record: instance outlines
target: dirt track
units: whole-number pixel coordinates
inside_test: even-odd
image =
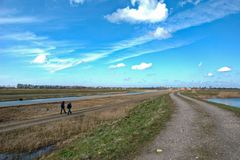
[[[6,123],[0,124],[0,133],[13,130],[22,128],[32,126],[46,123],[62,119],[72,118],[76,116],[80,116],[86,113],[99,110],[106,108],[109,108],[109,106],[95,106],[97,107],[84,108],[76,112],[72,115],[70,116],[63,114],[64,115],[59,115],[59,114],[43,117],[35,119],[29,120],[24,120],[16,122]]]
[[[167,124],[166,129],[162,131],[158,137],[150,144],[143,149],[142,154],[135,158],[141,160],[160,160],[158,159],[167,160],[175,160],[173,159],[182,160],[190,159],[229,160],[239,160],[240,154],[240,118],[236,116],[231,112],[221,109],[217,107],[201,101],[181,95],[171,94],[171,97],[176,105],[176,111],[173,115],[171,120]],[[157,154],[156,150],[161,148],[162,152],[158,153]]]

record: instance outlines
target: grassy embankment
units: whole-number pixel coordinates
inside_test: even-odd
[[[152,93],[150,94],[142,95],[120,96],[76,101],[73,102],[73,116],[62,115],[63,119],[39,125],[32,126],[25,128],[18,129],[6,132],[0,133],[0,153],[9,152],[30,152],[49,145],[59,143],[64,143],[70,139],[76,136],[81,136],[87,132],[95,128],[100,125],[106,121],[110,121],[121,118],[127,114],[129,110],[138,104],[143,102],[144,100],[148,100],[154,97],[158,97],[163,93]],[[49,117],[59,114],[59,104],[42,104],[40,105],[35,105],[16,107],[0,108],[2,115],[0,118],[0,125],[17,122],[21,122],[23,120],[37,120],[38,118]],[[95,107],[97,106],[102,107],[104,106],[108,108],[88,113],[83,114],[74,114],[82,109],[82,108]]]
[[[173,105],[171,99],[167,94],[158,98],[146,101],[140,104],[135,107],[123,118],[103,124],[84,137],[78,138],[68,145],[62,149],[56,151],[47,157],[42,158],[45,159],[114,159],[131,159],[139,150],[142,147],[149,141],[153,139],[159,133],[160,129],[164,127],[165,122],[169,119],[171,114],[173,110]]]
[[[4,123],[29,119],[27,120],[43,117],[52,115],[57,114],[59,114],[60,110],[60,104],[58,101],[57,103],[45,104],[41,104],[22,106],[18,107],[18,106],[14,107],[0,108],[1,115],[0,118],[0,123]],[[106,106],[123,107],[127,105],[135,105],[142,101],[143,100],[150,98],[148,97],[157,96],[158,94],[157,92],[156,95],[152,94],[135,95],[123,96],[108,97],[102,98],[98,98],[90,99],[75,101],[72,102],[73,108],[73,112],[75,112],[87,107]]]
[[[133,107],[131,104],[130,106],[115,108],[111,108],[106,110],[98,111],[75,117],[56,121],[30,127],[15,130],[6,132],[0,133],[0,153],[14,153],[29,152],[34,151],[40,148],[55,144],[58,146],[71,142],[74,138],[83,136],[87,133],[95,128],[105,122],[114,120],[125,116],[129,110]]]
[[[62,115],[63,119],[39,125],[32,126],[28,127],[0,133],[0,152],[3,153],[17,153],[34,151],[40,148],[45,147],[52,144],[57,144],[57,146],[67,143],[73,139],[77,137],[81,137],[97,127],[103,123],[115,120],[123,117],[127,115],[129,110],[141,103],[147,100],[158,97],[166,92],[158,92],[160,93],[155,93],[140,95],[121,96],[102,98],[98,99],[75,101],[73,103],[73,116]],[[0,118],[0,125],[17,122],[24,120],[36,120],[43,117],[50,117],[53,115],[58,115],[60,110],[59,109],[59,104],[42,104],[40,105],[35,105],[16,107],[0,108],[2,115]],[[88,113],[80,114],[74,114],[83,108],[96,107],[97,106],[102,107],[104,106],[108,108]]]
[[[0,101],[9,101],[22,99],[25,100],[30,99],[49,98],[56,98],[74,96],[79,96],[92,95],[110,93],[122,93],[126,92],[137,91],[137,89],[100,89],[89,88],[85,89],[0,89]]]
[[[234,112],[237,116],[240,116],[240,108],[233,107],[228,105],[218,103],[206,101],[205,99],[212,98],[236,98],[240,97],[240,91],[238,90],[230,90],[226,91],[220,90],[194,90],[192,91],[188,91],[180,92],[183,94],[187,96],[201,100],[219,107],[220,108]]]

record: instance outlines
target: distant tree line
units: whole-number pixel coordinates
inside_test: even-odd
[[[157,89],[161,90],[166,89],[183,89],[182,87],[166,87],[162,86],[156,87],[105,87],[101,86],[95,87],[77,86],[78,85],[72,86],[54,85],[42,85],[24,84],[17,84],[17,86],[0,86],[0,89],[11,89],[15,88],[22,89],[105,89],[118,90],[135,89]],[[213,87],[209,86],[211,87],[184,87],[184,89],[219,89],[223,89],[230,90],[238,89],[240,88],[235,88],[217,87]]]
[[[135,89],[170,89],[167,87],[105,87],[101,86],[95,87],[77,86],[70,86],[54,85],[41,85],[25,84],[17,84],[17,88],[20,89],[107,89],[118,90]]]
[[[6,88],[10,89],[17,88],[14,86],[2,86],[4,85],[0,86],[0,89],[5,89]]]
[[[74,85],[76,86],[71,86],[55,85],[41,85],[25,84],[17,84],[17,88],[20,89],[106,89],[119,90],[123,90],[127,88],[117,87],[101,87],[103,86],[96,87],[92,87],[80,86]]]
[[[17,84],[17,88],[20,89],[80,89],[87,88],[89,87],[81,86],[70,86],[54,85],[41,85],[25,84]]]

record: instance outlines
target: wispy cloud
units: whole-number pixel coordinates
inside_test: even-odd
[[[19,24],[34,23],[38,22],[42,22],[43,20],[38,17],[30,16],[18,15],[18,14],[17,10],[13,9],[0,8],[0,25],[4,25]]]
[[[169,17],[162,27],[157,27],[155,31],[150,31],[145,35],[135,38],[118,42],[109,46],[104,49],[93,51],[95,53],[88,53],[84,54],[84,58],[81,58],[83,62],[90,62],[98,60],[109,56],[110,55],[122,50],[144,44],[156,39],[163,39],[170,38],[174,32],[194,26],[199,25],[213,21],[224,17],[225,16],[238,12],[240,9],[239,0],[232,0],[231,3],[223,0],[215,1],[211,0],[204,3],[202,3],[191,9],[189,9]],[[151,53],[160,52],[168,49],[180,47],[188,44],[189,43],[183,44],[175,44],[157,49],[151,50],[139,51],[123,57],[121,57],[111,61],[110,63],[114,63]],[[80,64],[79,62],[77,63],[71,63],[71,65],[66,66],[72,66]]]
[[[120,50],[133,47],[147,43],[156,39],[164,39],[171,38],[173,33],[178,31],[181,30],[211,22],[222,18],[231,14],[232,14],[236,13],[240,11],[240,1],[238,0],[233,0],[229,1],[223,0],[214,1],[216,0],[212,0],[199,4],[193,8],[185,10],[176,14],[175,14],[167,19],[163,24],[157,26],[155,30],[149,32],[145,35],[137,38],[124,41],[123,41],[118,45],[116,45],[116,50],[112,50],[111,54],[119,50]],[[166,48],[162,48],[158,50],[142,51],[123,57],[117,59],[112,61],[112,63],[123,61],[123,60],[140,56],[146,54],[162,51],[171,48],[175,48],[178,46],[174,46]]]
[[[69,0],[70,4],[73,5],[77,5],[82,4],[86,1],[84,0]]]
[[[77,44],[74,48],[71,43],[67,43],[64,41],[53,41],[46,37],[42,36],[38,36],[33,33],[29,32],[18,34],[19,33],[14,33],[7,35],[0,35],[0,39],[4,39],[22,41],[30,41],[30,45],[27,47],[23,47],[7,48],[3,50],[8,51],[12,51],[8,53],[16,53],[29,54],[35,58],[40,55],[47,55],[47,58],[44,63],[40,64],[43,67],[53,71],[57,71],[84,63],[92,62],[100,59],[108,57],[110,55],[117,53],[122,54],[118,52],[129,48],[133,48],[150,42],[157,39],[162,40],[173,37],[173,33],[175,32],[195,26],[205,24],[224,17],[228,15],[236,13],[240,11],[240,0],[229,0],[231,1],[221,0],[216,1],[214,0],[208,0],[210,1],[203,2],[190,9],[174,14],[166,19],[163,23],[156,25],[155,30],[151,30],[139,37],[121,41],[116,43],[110,44],[109,47],[101,48],[86,53],[82,53],[77,56],[65,58],[59,58],[58,54],[71,53],[70,51],[73,50],[75,54],[75,47],[81,46]],[[184,43],[173,44],[155,49],[148,49],[141,51],[137,50],[125,56],[113,60],[109,63],[116,63],[128,59],[152,53],[155,53],[170,49],[179,47],[190,44],[189,42],[182,42]],[[0,24],[29,23],[33,22],[37,22],[40,18],[21,16],[17,16],[12,11],[12,15],[6,18],[5,13],[0,15]],[[143,4],[143,1],[137,0],[132,0],[133,4],[139,3],[139,6]],[[163,2],[157,1],[153,1],[158,5],[163,4]],[[82,1],[78,1],[77,3],[82,3]],[[139,7],[138,6],[137,10],[141,9]],[[4,12],[10,12],[9,10]],[[149,19],[145,21],[150,21]]]
[[[180,6],[182,7],[188,4],[198,5],[202,0],[181,0],[179,3]]]
[[[47,60],[47,55],[45,54],[39,54],[33,61],[33,63],[40,64],[42,64],[46,62]]]
[[[230,1],[222,0],[210,0],[195,6],[195,7],[178,13],[168,18],[163,26],[168,29],[169,32],[174,32],[185,29],[191,27],[201,25],[205,23],[208,23],[232,14],[236,13],[240,11],[240,1],[238,0],[228,0]]]
[[[35,47],[30,45],[28,46],[15,46],[7,48],[4,48],[0,49],[1,53],[7,53],[11,55],[17,56],[19,55],[32,56],[40,54],[48,54],[49,51],[53,49],[49,48],[46,48],[48,47],[42,48],[38,48],[36,45]]]
[[[34,17],[29,17],[25,16],[27,17],[0,17],[0,23],[1,25],[6,24],[16,24],[25,23],[29,23],[40,22],[40,20],[38,18]]]
[[[12,56],[18,57],[19,56],[32,57],[32,59],[29,63],[33,65],[36,65],[45,69],[49,71],[50,72],[54,72],[62,70],[71,67],[75,66],[82,63],[86,63],[98,59],[100,55],[96,54],[89,54],[85,55],[83,54],[77,57],[75,57],[69,58],[69,53],[74,52],[75,52],[75,43],[77,42],[63,41],[56,41],[52,40],[48,37],[42,36],[38,36],[35,34],[31,32],[25,32],[23,33],[16,33],[0,35],[0,41],[5,41],[7,40],[11,42],[11,43],[15,43],[16,41],[20,41],[22,45],[17,45],[9,47],[2,48],[0,49],[1,53],[6,53]],[[59,56],[63,57],[65,58],[59,58]],[[81,43],[80,46],[81,48]],[[63,55],[65,56],[60,56]]]
[[[117,63],[119,64],[111,65],[108,67],[111,69],[121,68],[127,66],[123,63]]]
[[[42,65],[39,66],[43,68],[44,68],[50,72],[55,72],[68,68],[76,66],[80,64],[92,62],[99,58],[102,55],[94,54],[84,54],[77,57],[71,58],[72,57],[66,58],[59,58],[54,55],[55,54],[50,53],[50,55],[46,58],[43,57],[41,58],[45,60],[39,61],[43,63],[37,63]],[[36,56],[35,61],[40,56],[44,54],[41,54]],[[55,52],[57,52],[56,50]]]
[[[50,59],[43,64],[39,66],[45,68],[47,70],[52,73],[68,68],[75,66],[82,63],[82,61],[78,59],[68,58],[54,58]]]
[[[120,57],[121,58],[117,58],[109,61],[108,63],[115,63],[123,61],[129,59],[137,57],[144,55],[150,54],[157,53],[171,49],[177,48],[188,45],[193,43],[193,41],[188,41],[190,42],[185,41],[187,42],[180,42],[174,43],[161,47],[160,47],[156,49],[150,49],[146,50],[146,49],[143,51],[138,51],[132,52],[132,54]]]
[[[37,41],[44,40],[48,39],[48,37],[40,36],[38,36],[31,32],[24,32],[22,33],[13,33],[0,35],[0,40],[9,40],[24,41]]]

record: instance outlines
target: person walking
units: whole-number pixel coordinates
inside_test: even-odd
[[[69,115],[72,114],[71,107],[72,109],[72,104],[70,103],[69,102],[67,106],[68,112],[67,114]]]
[[[62,101],[61,106],[61,110],[60,114],[62,114],[63,111],[66,115],[65,105],[65,101]]]

